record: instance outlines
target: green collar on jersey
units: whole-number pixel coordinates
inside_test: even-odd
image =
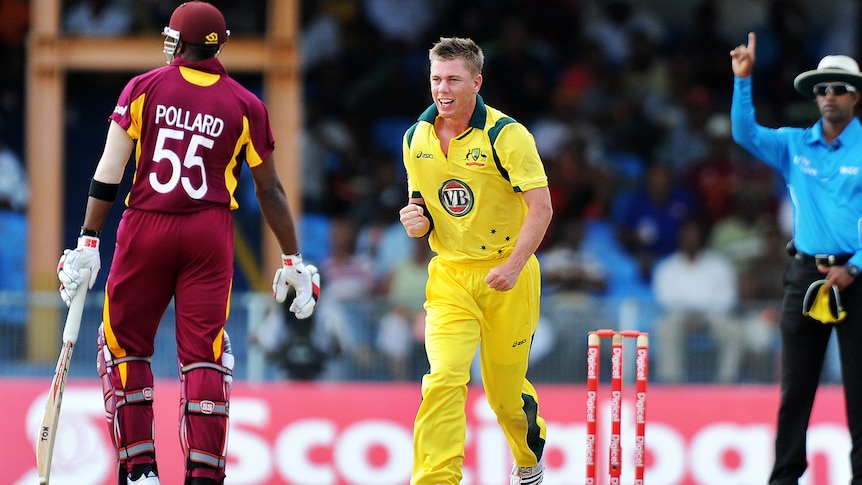
[[[475,128],[484,129],[487,112],[485,104],[481,95],[477,94],[477,102],[468,125]],[[418,121],[423,121],[434,124],[435,120],[439,113],[435,104],[433,104],[427,108],[418,119]]]

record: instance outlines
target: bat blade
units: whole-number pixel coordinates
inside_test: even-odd
[[[63,395],[74,347],[79,331],[87,290],[89,270],[81,270],[83,283],[71,303],[67,315],[63,335],[63,344],[55,370],[38,434],[36,446],[36,459],[38,476],[40,485],[48,485],[50,476],[53,452]]]
[[[36,452],[37,469],[40,483],[47,485],[49,481],[53,451],[57,428],[65,385],[72,354],[74,343],[66,341],[63,345],[51,386],[39,431]]]

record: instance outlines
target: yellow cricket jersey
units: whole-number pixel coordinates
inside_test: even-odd
[[[431,247],[441,259],[452,262],[491,261],[507,257],[513,249],[527,211],[521,192],[547,185],[547,178],[533,137],[523,125],[496,109],[485,104],[477,94],[477,104],[467,130],[450,142],[448,157],[444,154],[434,128],[434,122],[438,115],[436,105],[431,105],[405,134],[403,141],[403,158],[408,177],[409,196],[423,198],[435,225],[428,239]]]

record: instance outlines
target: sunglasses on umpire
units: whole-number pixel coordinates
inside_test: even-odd
[[[841,96],[849,92],[855,92],[857,91],[856,87],[845,83],[819,83],[814,86],[813,91],[816,96],[824,96],[831,92],[836,96]]]

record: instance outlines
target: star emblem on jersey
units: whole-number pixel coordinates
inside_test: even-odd
[[[444,209],[451,215],[457,217],[461,217],[471,212],[474,202],[473,193],[469,186],[464,182],[456,179],[450,179],[442,183],[437,194]]]

